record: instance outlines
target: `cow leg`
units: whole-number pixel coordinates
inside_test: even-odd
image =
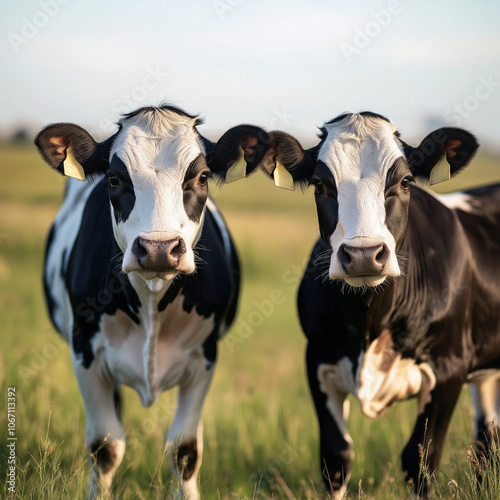
[[[500,427],[500,379],[498,373],[475,383],[470,386],[470,391],[475,410],[475,438],[479,448],[479,452],[486,457],[490,457],[492,448],[498,447],[499,443]]]
[[[322,474],[327,490],[331,492],[335,498],[342,498],[345,494],[347,485],[351,472],[354,456],[352,439],[347,431],[346,422],[349,410],[349,403],[347,399],[347,391],[342,379],[349,376],[350,362],[344,363],[348,358],[344,358],[337,364],[322,363],[321,356],[322,350],[315,347],[309,343],[307,351],[307,367],[309,384],[316,410],[319,425],[320,437],[320,457]]]
[[[91,468],[89,480],[89,498],[95,498],[109,489],[115,472],[122,460],[125,450],[125,444],[124,431],[118,413],[116,402],[116,390],[114,382],[103,376],[99,359],[97,357],[88,369],[84,368],[72,355],[74,369],[86,411],[86,442],[90,456]]]
[[[451,418],[463,384],[463,379],[457,377],[447,380],[446,384],[438,382],[430,394],[426,397],[425,406],[419,403],[419,412],[413,433],[402,454],[402,465],[406,481],[412,484],[417,495],[424,498],[428,497],[429,480],[438,470],[444,442]]]
[[[176,496],[180,498],[186,498],[190,500],[200,499],[197,484],[197,475],[202,462],[203,440],[203,428],[201,420],[201,415],[205,398],[209,388],[214,371],[214,363],[207,370],[206,359],[197,358],[190,361],[187,377],[179,384],[178,405],[174,420],[168,431],[165,449],[170,466],[174,474],[181,484]]]

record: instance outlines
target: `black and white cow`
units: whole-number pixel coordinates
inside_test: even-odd
[[[201,120],[174,107],[162,106],[158,108],[141,108],[121,118],[118,133],[99,144],[80,126],[65,123],[48,126],[37,137],[36,144],[45,160],[62,174],[88,178],[86,182],[69,179],[63,205],[53,225],[47,243],[44,284],[49,313],[56,328],[69,342],[74,368],[86,410],[86,442],[95,464],[91,472],[89,488],[92,497],[109,488],[113,475],[125,453],[125,437],[119,411],[119,386],[123,384],[134,387],[146,408],[154,403],[162,391],[178,385],[179,391],[177,412],[166,437],[166,452],[172,469],[182,483],[181,496],[198,499],[197,476],[202,456],[202,436],[201,411],[214,371],[218,340],[228,329],[235,315],[239,290],[240,272],[236,252],[222,216],[208,195],[207,179],[213,176],[224,180],[228,168],[238,160],[250,172],[262,158],[267,135],[254,126],[242,125],[231,129],[215,144],[202,137],[196,129]]]
[[[321,238],[316,243],[299,290],[298,305],[301,324],[308,339],[306,368],[320,427],[321,468],[327,486],[335,491],[338,499],[344,494],[354,458],[353,444],[347,429],[348,392],[355,396],[366,416],[376,418],[397,401],[418,397],[418,415],[414,431],[402,455],[403,472],[419,494],[425,494],[428,484],[419,478],[419,444],[427,451],[426,464],[430,472],[437,470],[447,429],[462,386],[471,382],[476,414],[476,438],[483,442],[491,437],[492,426],[498,423],[499,410],[500,368],[500,184],[440,197],[414,183],[415,178],[429,180],[434,167],[452,175],[467,165],[478,147],[476,139],[464,129],[443,128],[430,133],[416,149],[407,145],[389,120],[375,113],[365,112],[357,114],[344,114],[325,124],[317,146],[305,151],[295,139],[282,132],[272,132],[272,145],[262,164],[269,173],[284,164],[296,182],[314,184]],[[444,154],[447,163],[438,163]]]

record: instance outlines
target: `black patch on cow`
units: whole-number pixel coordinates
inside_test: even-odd
[[[200,154],[189,166],[187,170],[182,184],[183,192],[183,202],[186,213],[189,219],[197,223],[199,222],[204,209],[208,193],[208,186],[207,179],[210,173],[204,156]],[[200,174],[205,178],[204,182]]]
[[[57,330],[57,326],[55,322],[55,311],[57,304],[51,292],[50,286],[49,286],[45,269],[43,277],[43,284],[45,300],[46,306],[52,323]],[[51,228],[47,239],[45,251],[45,262],[47,259],[48,253],[51,246],[53,242],[56,232],[56,228],[54,223]]]
[[[87,369],[95,358],[90,342],[92,338],[99,330],[100,319],[103,314],[114,315],[118,309],[123,311],[137,324],[141,323],[138,316],[140,301],[127,276],[120,272],[123,255],[116,242],[113,233],[107,183],[106,177],[95,186],[89,197],[83,213],[78,234],[68,262],[66,285],[74,314],[73,337],[73,347],[75,354],[82,356],[82,363]]]
[[[385,190],[386,192],[396,185],[400,183],[402,179],[406,176],[412,176],[407,163],[402,156],[394,161],[392,167],[388,171],[386,177]]]
[[[412,178],[411,173],[405,160],[402,157],[397,159],[387,173],[385,189],[385,223],[388,229],[393,236],[396,243],[396,248],[399,249],[405,236],[406,228],[406,222],[408,218],[408,214],[410,198],[410,187],[404,187],[400,184],[404,178],[408,177]]]
[[[207,210],[199,242],[195,248],[201,262],[198,264],[196,273],[185,277],[182,289],[185,296],[184,308],[188,313],[194,309],[201,317],[208,318],[215,313],[215,324],[219,323],[223,313],[228,309],[228,303],[237,292],[235,288],[240,281],[235,279],[235,274],[239,269],[238,262],[230,262],[225,253],[222,239],[218,238],[215,220],[211,212]]]
[[[65,281],[66,277],[66,268],[65,266],[67,251],[69,249],[65,248],[62,253],[61,257],[60,268],[60,275],[62,280]]]
[[[178,295],[182,287],[183,282],[187,275],[182,274],[176,277],[169,287],[164,295],[158,304],[158,308],[159,312],[164,311],[169,304],[173,302]]]
[[[125,222],[129,217],[134,207],[136,199],[134,188],[129,172],[124,162],[115,154],[112,159],[106,174],[108,180],[109,192],[109,198],[113,207],[114,215],[116,222]]]
[[[195,470],[198,457],[197,442],[194,438],[193,440],[187,441],[181,444],[180,445],[177,451],[176,460],[178,470],[182,475],[183,480],[185,481],[189,480],[192,476]]]
[[[323,161],[319,160],[316,165],[311,183],[315,185],[315,196],[320,232],[322,239],[329,246],[329,239],[335,230],[338,222],[338,212],[337,189],[334,177],[330,170]]]
[[[360,113],[358,113],[362,116],[371,118],[380,119],[385,121],[389,123],[391,123],[389,119],[386,117],[377,113],[372,112],[368,111],[364,111]]]
[[[96,466],[103,474],[109,473],[115,466],[117,462],[116,448],[116,444],[112,442],[105,441],[104,439],[97,439],[92,442],[90,446],[90,451],[93,458],[95,460]]]

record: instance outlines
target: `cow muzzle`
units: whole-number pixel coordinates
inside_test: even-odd
[[[124,267],[124,272],[138,271],[145,279],[152,279],[158,277],[162,279],[170,279],[180,272],[191,273],[194,271],[194,266],[190,264],[187,258],[187,249],[185,241],[180,234],[172,238],[164,240],[150,239],[140,236],[135,239],[132,246],[133,260],[138,264],[126,269]]]
[[[336,263],[331,270],[330,275],[331,279],[342,279],[351,286],[356,287],[367,286],[374,287],[381,284],[389,276],[396,276],[400,273],[397,264],[395,270],[391,258],[391,253],[386,243],[381,242],[376,244],[352,245],[344,243],[339,246],[336,256]]]
[[[361,276],[380,275],[384,269],[389,256],[389,251],[384,242],[378,245],[369,247],[358,247],[345,245],[341,245],[338,251],[338,257],[341,264],[344,269],[349,276]]]

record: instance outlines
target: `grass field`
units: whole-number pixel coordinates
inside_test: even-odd
[[[215,192],[236,241],[243,264],[244,280],[239,316],[228,337],[220,342],[218,366],[204,411],[205,443],[203,462],[199,478],[203,499],[277,498],[328,498],[320,480],[316,421],[306,383],[303,357],[305,342],[296,317],[295,298],[299,275],[318,232],[312,193],[290,193],[276,188],[261,173]],[[0,362],[1,495],[9,496],[5,483],[8,450],[4,438],[7,428],[7,387],[16,387],[17,489],[12,498],[33,499],[84,498],[88,473],[84,444],[85,415],[66,346],[54,333],[47,317],[41,290],[41,272],[45,235],[62,199],[64,181],[44,164],[31,146],[5,145],[0,146],[0,331],[2,342]],[[396,405],[381,419],[373,422],[363,417],[353,400],[349,429],[355,443],[356,458],[348,498],[402,499],[408,495],[400,471],[400,454],[415,421],[415,404],[411,401]],[[125,389],[124,424],[128,436],[126,456],[116,476],[113,491],[116,498],[133,499],[168,498],[173,478],[162,458],[164,436],[175,409],[175,391],[165,393],[151,409],[143,409],[135,392]],[[463,391],[448,436],[436,489],[437,498],[499,498],[499,485],[474,491],[472,467],[466,447],[472,443],[472,410],[467,391]],[[450,190],[500,179],[500,160],[483,154],[456,180],[442,185],[442,189]],[[271,299],[273,290],[280,290],[285,298],[282,304],[274,304],[274,311],[266,316],[259,313],[259,304]]]

